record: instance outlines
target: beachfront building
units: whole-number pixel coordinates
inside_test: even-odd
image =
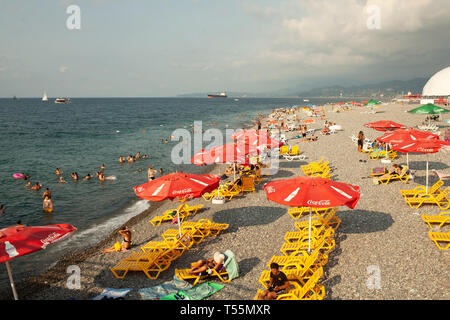
[[[447,67],[438,72],[431,77],[425,85],[422,92],[422,97],[421,104],[425,104],[429,103],[440,104],[448,105],[449,101],[450,93],[450,67]]]

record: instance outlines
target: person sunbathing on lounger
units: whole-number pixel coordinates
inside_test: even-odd
[[[396,174],[401,175],[403,170],[404,169],[408,167],[404,165],[393,164],[392,167],[393,167],[392,170],[378,178],[374,178],[373,180],[379,183],[379,180],[383,180],[394,174]],[[403,174],[405,175],[409,174],[409,170],[408,170]]]
[[[132,242],[131,241],[131,232],[128,228],[126,225],[117,232],[122,235],[124,238],[123,242],[119,245],[114,245],[113,247],[105,249],[102,251],[105,253],[117,251],[128,251],[128,250],[131,246]]]
[[[450,173],[442,173],[436,170],[432,170],[433,173],[441,180],[443,180],[450,179]]]
[[[213,273],[212,272],[212,268],[219,272],[224,270],[225,269],[223,265],[225,259],[225,255],[219,252],[215,252],[213,258],[212,258],[205,260],[200,260],[193,264],[190,270],[191,275],[192,274],[200,274],[206,271],[209,274]]]

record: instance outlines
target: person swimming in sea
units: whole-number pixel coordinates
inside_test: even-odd
[[[88,173],[83,179],[83,181],[88,180],[92,178],[92,176]]]
[[[66,182],[61,175],[59,178],[59,181],[57,182],[62,183],[66,183]]]
[[[58,168],[57,167],[55,171],[56,175],[61,175],[62,173],[62,171]]]
[[[5,212],[5,210],[6,208],[4,204],[1,204],[0,209],[0,214],[6,213]]]
[[[73,179],[73,180],[77,181],[79,178],[78,174],[79,173],[75,172],[71,174],[71,176]]]
[[[31,182],[29,179],[27,183],[24,187],[27,188],[31,188]]]
[[[36,182],[34,186],[30,188],[32,189],[30,190],[40,190],[42,187],[43,186],[38,183],[40,182]]]
[[[99,172],[98,175],[99,181],[105,181],[105,177],[103,171]]]

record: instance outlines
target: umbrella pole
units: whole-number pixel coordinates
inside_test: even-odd
[[[428,160],[428,156],[427,154],[427,158],[426,171],[426,194],[428,191],[428,173],[429,165]]]
[[[407,165],[409,168],[409,153],[407,153]]]
[[[308,249],[308,253],[312,252],[311,251],[311,222],[312,208],[310,207],[309,223],[309,234]]]
[[[7,260],[5,263],[6,267],[10,282],[13,293],[14,298],[15,300],[19,300],[18,297],[15,287],[10,268],[9,263]]]

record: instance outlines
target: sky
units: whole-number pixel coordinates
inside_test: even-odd
[[[450,1],[446,0],[182,0],[36,0],[18,1],[0,0],[0,97],[40,97],[45,91],[49,97],[164,97],[195,92],[273,92],[289,88],[301,91],[331,85],[353,85],[427,77],[450,65]],[[80,29],[67,28],[67,20],[74,21],[72,13],[65,12],[70,5],[77,5],[80,10]]]

